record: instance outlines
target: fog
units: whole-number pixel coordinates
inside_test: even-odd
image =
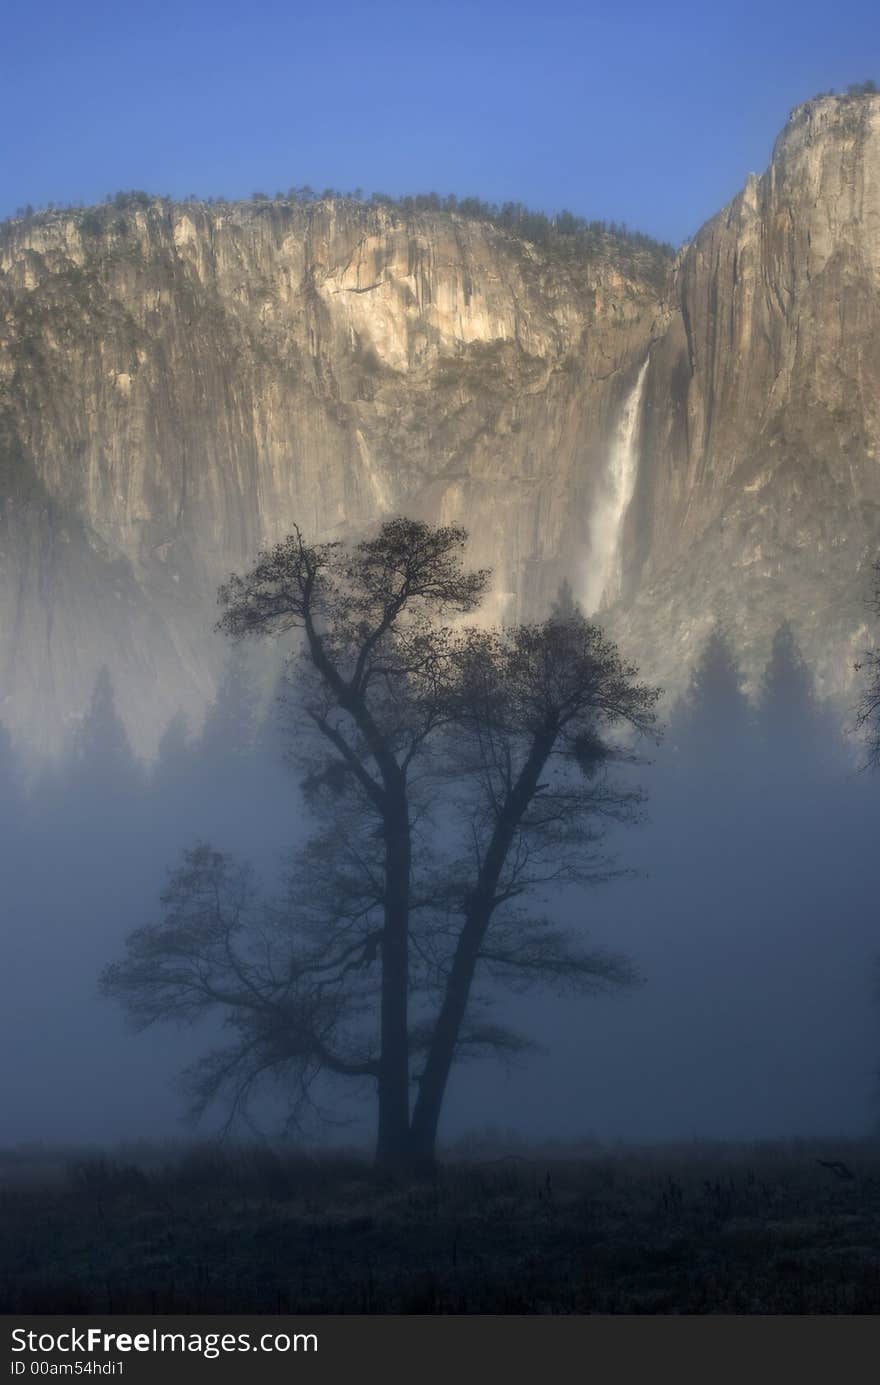
[[[877,947],[874,907],[880,872],[872,842],[877,785],[845,769],[801,778],[768,759],[747,774],[733,761],[714,781],[670,783],[661,765],[642,777],[651,792],[651,826],[628,834],[620,853],[644,878],[605,885],[591,894],[582,914],[594,934],[623,948],[636,960],[645,980],[641,990],[615,997],[526,1003],[523,1024],[541,1036],[548,1054],[487,1084],[474,1073],[460,1074],[456,1102],[458,1119],[521,1134],[635,1139],[728,1138],[863,1134],[876,1126],[877,1025],[872,993],[872,959]]]
[[[591,941],[627,952],[638,967],[643,984],[619,995],[582,998],[533,995],[500,1001],[502,1009],[542,1050],[509,1068],[485,1061],[456,1069],[441,1134],[449,1142],[473,1131],[522,1140],[732,1138],[864,1134],[876,1128],[877,1017],[872,990],[880,871],[875,826],[880,781],[860,768],[860,745],[838,729],[848,714],[818,706],[796,653],[767,677],[760,697],[748,704],[738,689],[734,652],[716,635],[685,701],[669,711],[662,743],[640,748],[645,763],[619,770],[645,789],[646,821],[614,831],[608,842],[628,876],[547,902],[585,930]],[[97,974],[120,953],[130,930],[157,917],[159,893],[181,850],[203,839],[253,861],[268,882],[308,824],[295,777],[283,762],[284,739],[271,697],[259,692],[246,662],[233,657],[203,731],[194,737],[180,720],[169,728],[154,766],[143,767],[132,757],[105,675],[60,764],[26,765],[4,738],[0,747],[5,963],[0,981],[3,1145],[37,1142],[90,1143],[191,1136],[174,1076],[212,1041],[205,1028],[129,1030],[118,1008],[98,994]],[[362,1098],[339,1109],[349,1120],[322,1137],[359,1143],[369,1138],[372,1105]],[[209,1136],[221,1122],[219,1113],[198,1131]]]

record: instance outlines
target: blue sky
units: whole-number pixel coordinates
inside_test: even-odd
[[[27,203],[101,201],[107,192],[136,186],[156,193],[240,196],[302,184],[400,193],[435,190],[619,220],[678,243],[736,192],[749,170],[761,171],[790,108],[817,91],[880,75],[880,19],[869,0],[738,3],[604,3],[431,0],[336,0],[336,4],[160,0],[141,6],[103,0],[45,0],[41,5],[5,0],[0,73],[0,217]]]

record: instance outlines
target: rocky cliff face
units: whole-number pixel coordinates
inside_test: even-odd
[[[168,207],[158,203],[115,212],[51,216],[7,227],[1,251],[0,404],[4,454],[0,671],[4,718],[31,739],[56,741],[61,717],[82,712],[100,664],[107,662],[131,728],[143,750],[181,703],[196,715],[209,692],[218,654],[211,635],[217,581],[297,524],[316,537],[358,532],[386,513],[405,511],[464,521],[473,533],[473,557],[497,573],[495,612],[515,617],[556,582],[583,539],[606,434],[622,391],[665,319],[657,291],[636,271],[621,268],[613,246],[589,262],[558,259],[491,227],[445,215],[412,215],[342,203],[301,206]]]
[[[673,291],[678,309],[651,355],[643,408],[637,490],[625,522],[626,597],[620,619],[632,648],[657,646],[652,665],[663,680],[675,683],[712,618],[723,617],[737,632],[753,677],[766,654],[771,631],[781,614],[790,615],[829,692],[842,692],[865,641],[871,563],[880,545],[880,97],[818,99],[795,110],[776,144],[770,168],[706,226],[678,258]]]
[[[590,256],[552,254],[490,225],[439,212],[413,214],[345,202],[213,206],[152,203],[8,223],[0,234],[0,721],[48,749],[87,702],[99,666],[107,663],[136,743],[146,752],[178,706],[198,717],[217,669],[218,641],[211,635],[216,582],[296,523],[318,537],[358,532],[385,513],[406,512],[462,522],[471,530],[473,558],[496,572],[490,617],[515,618],[542,610],[565,574],[592,606],[614,599],[607,616],[649,672],[675,684],[706,624],[719,614],[740,627],[755,662],[765,653],[773,623],[789,613],[830,675],[864,619],[862,571],[880,533],[880,98],[814,101],[793,114],[765,177],[756,180],[681,253],[668,286],[611,240]]]

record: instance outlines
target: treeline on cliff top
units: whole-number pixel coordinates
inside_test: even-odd
[[[844,102],[859,98],[878,94],[878,85],[873,79],[867,79],[861,82],[850,83],[844,92],[836,92],[833,87],[817,92],[811,100],[820,100],[827,97],[835,97]]]
[[[592,259],[611,250],[650,277],[663,277],[676,248],[628,226],[623,222],[600,219],[587,220],[566,210],[551,214],[533,210],[519,202],[491,203],[474,196],[461,197],[428,192],[396,198],[381,192],[365,193],[360,187],[346,193],[330,186],[319,192],[306,184],[275,192],[274,197],[258,190],[251,195],[250,203],[264,214],[276,205],[307,205],[334,200],[367,206],[392,208],[405,215],[420,213],[443,213],[490,224],[559,257]],[[116,232],[125,233],[118,221],[118,213],[160,202],[224,207],[235,204],[235,199],[190,195],[184,198],[156,197],[142,190],[131,190],[109,195],[101,206],[89,207],[51,203],[40,209],[29,205],[18,208],[11,221],[29,221],[59,212],[73,212],[82,215],[81,227],[87,234],[101,235],[115,222]]]
[[[534,210],[519,202],[490,203],[475,196],[442,195],[432,192],[396,197],[380,192],[365,193],[360,187],[346,193],[330,186],[319,192],[306,184],[269,194],[255,190],[249,201],[264,212],[276,204],[309,204],[331,200],[394,208],[405,215],[421,212],[446,213],[496,226],[559,256],[592,259],[611,249],[655,282],[662,282],[677,247],[636,230],[621,221],[583,218],[565,209],[552,214]],[[195,193],[176,199],[136,189],[108,194],[102,206],[50,202],[36,209],[31,203],[17,208],[13,216],[0,220],[0,232],[12,222],[28,221],[60,212],[81,213],[83,229],[96,235],[105,233],[114,212],[151,205],[156,202],[224,206],[247,200],[214,196],[200,197]],[[833,96],[844,102],[875,95],[879,89],[873,78],[851,84],[840,94],[832,88],[817,93],[810,100]],[[117,219],[114,230],[123,234],[125,227]]]

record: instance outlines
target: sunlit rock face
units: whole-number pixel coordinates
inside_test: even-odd
[[[213,634],[216,583],[296,524],[320,539],[359,533],[383,515],[401,511],[465,523],[472,535],[472,559],[495,570],[495,590],[486,613],[516,617],[552,596],[570,555],[582,556],[594,486],[619,398],[666,318],[657,289],[636,265],[622,263],[613,243],[592,260],[554,257],[492,227],[449,215],[414,215],[338,201],[314,205],[172,206],[155,204],[7,224],[0,245],[0,422],[3,452],[0,623],[0,718],[42,747],[56,746],[65,722],[83,712],[100,665],[107,663],[134,740],[147,753],[176,707],[199,716],[216,670],[219,642]]]
[[[626,597],[620,625],[631,648],[650,647],[657,676],[673,684],[714,617],[726,619],[740,639],[753,680],[766,654],[773,625],[788,613],[830,692],[841,692],[852,678],[852,662],[869,638],[870,565],[880,546],[880,97],[818,99],[796,109],[776,143],[770,168],[702,229],[677,261],[674,292],[679,309],[651,356],[643,408],[639,478],[624,532]]]
[[[866,618],[867,567],[880,531],[880,98],[815,101],[793,113],[767,173],[748,187],[683,250],[667,282],[611,240],[593,257],[549,253],[494,227],[446,213],[411,214],[344,201],[223,205],[149,203],[7,223],[0,234],[0,719],[33,745],[52,750],[88,701],[99,666],[107,664],[138,749],[149,754],[166,720],[181,706],[197,720],[214,683],[221,646],[213,631],[216,583],[296,524],[316,539],[359,534],[384,514],[402,512],[462,523],[471,531],[471,559],[495,571],[486,619],[541,615],[563,577],[600,610],[650,674],[676,687],[707,624],[720,615],[740,631],[754,675],[778,620],[788,613],[830,686],[841,687]],[[631,451],[620,469],[624,433]]]

